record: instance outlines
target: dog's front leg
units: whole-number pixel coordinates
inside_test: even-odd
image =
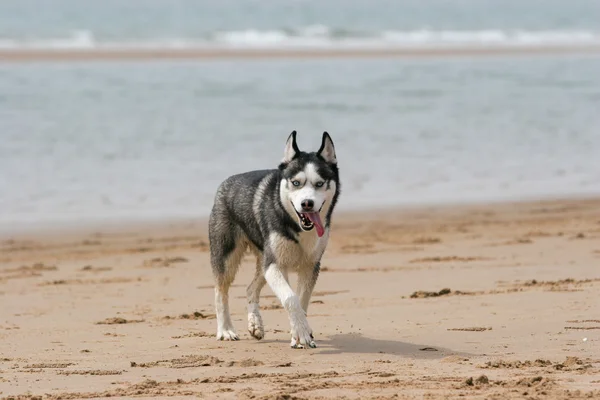
[[[308,347],[315,348],[316,345],[312,337],[312,331],[307,320],[305,311],[302,307],[299,297],[294,293],[285,276],[285,272],[280,268],[283,268],[275,263],[271,263],[265,267],[265,277],[268,284],[279,299],[287,312],[290,320],[292,338],[291,343],[291,348],[304,348]]]
[[[305,313],[307,313],[311,297],[319,275],[320,267],[320,263],[318,262],[312,267],[309,266],[302,268],[298,271],[298,275],[297,292],[299,296],[301,305]]]

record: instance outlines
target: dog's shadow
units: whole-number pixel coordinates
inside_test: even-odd
[[[410,358],[427,359],[440,359],[450,355],[460,355],[467,356],[469,355],[432,345],[426,345],[416,344],[398,341],[374,339],[366,337],[360,334],[338,334],[329,337],[329,339],[322,339],[317,342],[320,349],[319,354],[329,355],[334,354],[360,353],[361,354],[378,354],[397,355]]]

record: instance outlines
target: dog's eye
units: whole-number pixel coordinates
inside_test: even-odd
[[[322,181],[318,182],[317,182],[315,186],[318,188],[322,187],[324,184],[324,182]]]
[[[300,186],[300,182],[296,180],[295,180],[291,182],[293,183],[292,184],[295,186]]]

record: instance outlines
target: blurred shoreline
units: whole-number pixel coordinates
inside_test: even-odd
[[[475,47],[474,46],[402,48],[260,48],[222,48],[150,49],[137,48],[117,49],[106,48],[86,49],[0,49],[0,62],[100,61],[107,61],[178,60],[268,59],[289,58],[309,59],[320,58],[326,59],[343,58],[418,58],[441,57],[457,57],[519,55],[527,56],[540,55],[600,54],[600,45],[584,45],[580,46],[566,45],[562,46],[507,46]]]
[[[416,205],[402,205],[353,209],[336,209],[334,226],[340,224],[368,224],[374,221],[382,221],[430,218],[450,218],[455,215],[468,215],[472,218],[486,219],[490,212],[503,214],[512,218],[523,210],[529,210],[536,214],[549,216],[557,212],[562,213],[592,207],[600,207],[600,195],[557,196],[533,199],[486,201],[476,202],[456,202]],[[146,234],[170,231],[187,232],[193,231],[199,234],[207,234],[208,215],[201,214],[185,216],[157,215],[151,217],[127,219],[111,218],[101,218],[67,222],[63,221],[22,224],[12,224],[17,229],[0,229],[0,242],[8,243],[15,239],[46,239],[71,238],[101,232],[107,234],[119,234],[135,232],[142,232]]]

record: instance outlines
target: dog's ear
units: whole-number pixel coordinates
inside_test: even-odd
[[[337,164],[337,162],[334,145],[332,140],[329,134],[325,131],[323,134],[321,146],[317,153],[320,156],[327,162],[333,164]]]
[[[287,140],[284,152],[284,156],[281,163],[288,163],[293,160],[300,151],[297,145],[296,138],[296,132],[294,129],[290,135]]]

